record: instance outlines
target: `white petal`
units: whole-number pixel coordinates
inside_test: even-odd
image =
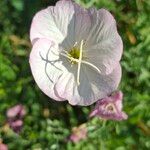
[[[75,12],[75,33],[74,31],[75,35],[74,34],[75,38],[75,42],[78,42],[80,46],[82,40],[86,41],[87,38],[91,29],[91,26],[92,24],[90,16],[88,10],[83,8],[76,4],[74,4]]]
[[[68,59],[67,59],[64,57],[60,57],[60,59],[63,63],[63,65],[66,69],[67,67],[67,71],[63,72],[63,73],[58,79],[54,87],[55,90],[58,95],[64,99],[68,100],[70,104],[75,105],[77,105],[79,103],[80,99],[80,95],[78,94],[77,83],[77,64],[72,66]]]
[[[47,95],[52,98],[56,100],[64,100],[55,93],[54,87],[55,83],[64,71],[63,69],[64,69],[61,63],[61,61],[59,61],[59,55],[57,55],[58,51],[57,52],[57,48],[54,44],[54,43],[46,39],[39,39],[34,45],[31,52],[30,57],[30,64],[32,73],[37,84],[42,91]]]
[[[56,41],[61,43],[66,37],[68,33],[68,26],[69,24],[70,26],[70,28],[73,28],[73,25],[70,25],[71,24],[71,22],[74,12],[74,8],[71,1],[69,1],[63,0],[56,3],[56,6],[51,6],[46,9],[42,10],[36,14],[34,18],[33,19],[30,32],[30,38],[32,42],[32,44],[34,44],[34,40],[38,38],[44,38],[56,40]],[[69,29],[69,31],[73,30],[71,29]]]
[[[111,74],[107,75],[101,75],[92,70],[91,69],[91,68],[86,67],[85,66],[84,71],[82,69],[81,76],[81,81],[80,85],[78,89],[80,97],[80,101],[79,101],[78,105],[84,105],[82,106],[90,105],[98,100],[103,98],[107,96],[117,89],[119,83],[121,78],[121,68],[119,64],[118,64],[116,68],[115,68]]]
[[[89,14],[87,10],[81,7],[70,0],[61,0],[56,3],[56,6],[51,6],[46,9],[42,10],[35,15],[32,22],[30,33],[30,38],[33,45],[37,39],[41,38],[45,38],[56,41],[66,50],[70,49],[77,41],[80,45],[81,40],[85,40],[87,37],[90,30],[91,24],[90,18]]]
[[[80,84],[79,86],[77,85],[76,76],[77,67],[73,66],[72,71],[70,66],[67,67],[69,72],[65,74],[65,73],[61,76],[60,77],[56,85],[55,86],[55,90],[56,90],[58,95],[63,98],[68,100],[70,104],[75,105],[81,105],[83,106],[90,105],[97,101],[98,100],[103,98],[110,94],[117,89],[119,83],[121,78],[121,68],[119,64],[117,66],[111,74],[107,75],[102,75],[98,74],[95,70],[92,69],[87,66],[82,66],[81,70],[80,79]],[[67,65],[65,64],[64,64],[65,66]]]
[[[123,49],[123,46],[121,38],[118,33],[117,30],[116,26],[116,22],[114,18],[107,10],[103,9],[101,9],[98,11],[94,9],[90,9],[89,11],[91,14],[91,18],[92,22],[93,22],[91,31],[88,37],[87,38],[86,46],[85,48],[87,57],[89,62],[93,63],[95,65],[100,69],[102,74],[110,74],[116,66],[118,62],[119,61],[120,61]]]
[[[59,79],[56,85],[55,86],[55,90],[56,90],[58,95],[63,98],[69,101],[69,103],[73,105],[77,105],[78,104],[80,100],[80,96],[78,94],[77,88],[77,84],[73,74],[71,73],[66,73],[66,74],[64,73]]]

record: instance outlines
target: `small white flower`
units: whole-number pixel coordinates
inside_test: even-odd
[[[30,56],[30,64],[32,72],[36,82],[40,88],[45,94],[54,99],[60,101],[68,100],[70,104],[75,105],[82,105],[84,106],[92,104],[98,100],[103,98],[112,93],[117,88],[121,78],[121,68],[119,62],[121,58],[123,46],[122,41],[117,31],[115,19],[113,17],[107,10],[103,9],[97,10],[93,8],[89,9],[85,9],[76,4],[70,0],[61,0],[56,3],[56,6],[51,6],[37,13],[33,19],[30,32],[30,37],[33,47]]]

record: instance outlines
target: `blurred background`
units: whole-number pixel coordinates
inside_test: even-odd
[[[119,89],[123,90],[124,96],[124,109],[129,116],[128,120],[120,122],[111,121],[107,121],[104,128],[102,119],[95,119],[89,120],[88,116],[91,110],[94,106],[85,107],[71,106],[66,102],[61,103],[51,100],[39,90],[32,77],[29,64],[29,54],[31,50],[31,47],[29,39],[29,33],[31,21],[36,12],[50,5],[54,5],[57,1],[49,0],[0,0],[0,144],[4,146],[4,144],[11,150],[146,150],[150,149],[150,0],[76,0],[76,2],[85,7],[107,8],[116,18],[119,32],[123,39],[124,47],[124,53],[121,63],[123,72],[122,79]],[[7,111],[12,107],[19,104],[22,105],[25,112],[24,117],[21,117],[22,124],[16,123],[15,125],[13,119],[10,120]],[[69,138],[74,132],[78,132],[79,136],[81,125],[86,131],[86,133],[82,140],[74,141]]]

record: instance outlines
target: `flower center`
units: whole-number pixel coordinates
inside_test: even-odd
[[[76,48],[78,47],[74,47],[68,52],[70,53],[68,53],[70,57],[77,59],[79,59],[80,55],[80,49]],[[75,60],[74,63],[76,63]]]
[[[68,51],[63,50],[63,54],[62,52],[61,55],[67,58],[68,58],[72,65],[73,64],[78,64],[77,75],[77,84],[80,85],[80,77],[81,63],[90,66],[100,73],[101,71],[93,64],[89,62],[83,60],[83,49],[84,41],[82,40],[80,44],[80,48],[78,48],[75,46],[76,44],[74,45],[72,49],[68,52]]]
[[[113,104],[109,104],[105,107],[106,109],[106,110],[112,113],[115,113],[116,111],[115,106]]]

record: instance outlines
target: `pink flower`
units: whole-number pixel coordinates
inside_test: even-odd
[[[33,19],[30,31],[30,37],[33,47],[30,56],[30,64],[32,73],[36,82],[39,87],[46,95],[55,100],[60,101],[68,100],[69,103],[73,105],[79,105],[86,106],[92,104],[98,100],[103,98],[110,94],[117,89],[119,83],[121,78],[121,69],[119,61],[121,59],[123,48],[122,40],[117,31],[116,22],[113,16],[107,10],[103,9],[96,10],[95,8],[86,9],[82,7],[70,0],[59,0],[56,4],[38,12]]]
[[[0,150],[8,150],[8,148],[6,144],[0,143]]]
[[[23,117],[25,116],[26,112],[24,106],[20,104],[17,105],[13,107],[8,109],[7,112],[8,123],[10,127],[14,132],[19,133],[21,130],[23,126]]]
[[[23,121],[21,120],[16,120],[12,121],[14,120],[9,120],[9,124],[11,129],[13,129],[14,132],[19,133],[21,130],[23,126]]]
[[[13,107],[8,109],[7,112],[7,117],[9,118],[13,118],[18,117],[20,118],[24,117],[25,113],[26,113],[23,105],[19,104]]]
[[[127,114],[122,111],[122,101],[123,95],[121,91],[117,91],[119,92],[116,92],[112,95],[103,99],[102,99],[98,101],[97,101],[95,109],[91,112],[90,117],[97,116],[103,118],[101,119],[119,120],[123,120],[128,118]]]
[[[82,125],[78,126],[80,127],[75,127],[73,128],[72,133],[69,139],[73,142],[76,143],[83,139],[85,139],[87,136],[87,130],[85,125],[84,124]]]

